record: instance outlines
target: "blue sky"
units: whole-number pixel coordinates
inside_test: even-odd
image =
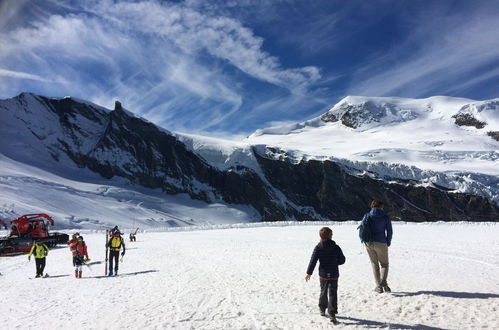
[[[246,135],[259,128],[309,119],[324,112],[346,95],[421,97],[448,95],[480,100],[499,97],[499,1],[394,0],[336,1],[237,0],[217,1],[192,0],[180,1],[124,1],[0,0],[0,98],[12,97],[24,91],[57,97],[71,95],[111,108],[118,98],[126,108],[170,130],[216,136]]]

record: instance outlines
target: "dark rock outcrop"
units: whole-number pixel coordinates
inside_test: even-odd
[[[486,133],[488,134],[487,135],[494,139],[494,140],[499,141],[499,131],[490,131]]]
[[[326,218],[335,220],[358,219],[363,215],[372,199],[379,199],[385,201],[385,208],[391,216],[404,221],[497,221],[499,217],[499,208],[487,199],[482,197],[468,194],[454,193],[441,189],[430,187],[415,186],[410,184],[393,184],[367,177],[361,177],[348,174],[342,167],[332,161],[317,161],[313,160],[296,164],[286,161],[278,161],[257,155],[258,160],[270,183],[276,188],[283,192],[292,203],[313,208],[316,212]],[[306,214],[297,215],[299,220],[311,220],[310,215]]]
[[[471,126],[480,129],[484,128],[486,126],[486,122],[480,121],[473,116],[472,114],[468,113],[459,113],[451,117],[455,119],[455,124],[459,126]]]

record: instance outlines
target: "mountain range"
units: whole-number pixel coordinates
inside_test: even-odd
[[[303,122],[258,130],[240,142],[170,132],[127,110],[117,101],[113,111],[72,97],[52,98],[23,92],[15,97],[0,101],[0,217],[8,219],[24,213],[48,212],[61,218],[60,226],[99,228],[118,222],[130,227],[180,226],[209,223],[249,221],[332,220],[359,220],[373,198],[385,200],[386,209],[395,221],[497,221],[499,217],[499,99],[482,101],[444,97],[420,99],[347,97],[319,117]]]

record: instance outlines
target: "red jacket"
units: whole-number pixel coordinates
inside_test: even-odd
[[[79,241],[81,242],[77,242],[76,247],[76,251],[75,255],[79,254],[79,255],[84,257],[88,259],[87,247],[85,242],[83,241]]]
[[[77,255],[76,246],[78,242],[76,238],[72,239],[68,242],[69,248],[73,256],[75,256]]]

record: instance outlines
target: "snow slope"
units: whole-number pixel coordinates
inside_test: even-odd
[[[35,213],[47,213],[56,220],[56,228],[75,228],[98,229],[110,228],[117,224],[124,228],[135,228],[168,227],[248,222],[258,220],[258,214],[250,207],[242,205],[230,205],[219,203],[210,204],[192,199],[186,195],[169,195],[157,190],[148,189],[132,185],[121,179],[106,180],[85,169],[80,169],[80,177],[76,179],[68,179],[13,160],[0,154],[0,219],[12,220],[22,214]]]
[[[56,329],[60,328],[109,329],[332,329],[329,320],[320,316],[317,307],[319,284],[316,270],[310,282],[306,283],[304,277],[312,249],[318,241],[318,229],[326,223],[283,227],[289,223],[279,223],[268,227],[243,225],[239,228],[192,231],[138,233],[136,243],[127,243],[128,249],[120,269],[120,277],[104,278],[104,264],[93,264],[90,270],[84,266],[82,280],[74,279],[69,249],[65,248],[51,250],[47,260],[46,272],[52,276],[47,279],[28,279],[34,275],[34,263],[23,256],[0,259],[1,304],[0,323],[10,329]],[[461,223],[411,224],[394,223],[394,238],[390,253],[389,283],[393,294],[377,294],[372,292],[373,284],[368,257],[358,240],[355,223],[328,223],[334,231],[334,240],[343,248],[347,263],[340,267],[338,328],[455,329],[499,328],[499,256],[498,224],[465,224]],[[104,259],[104,233],[86,233],[85,237],[93,263]]]

